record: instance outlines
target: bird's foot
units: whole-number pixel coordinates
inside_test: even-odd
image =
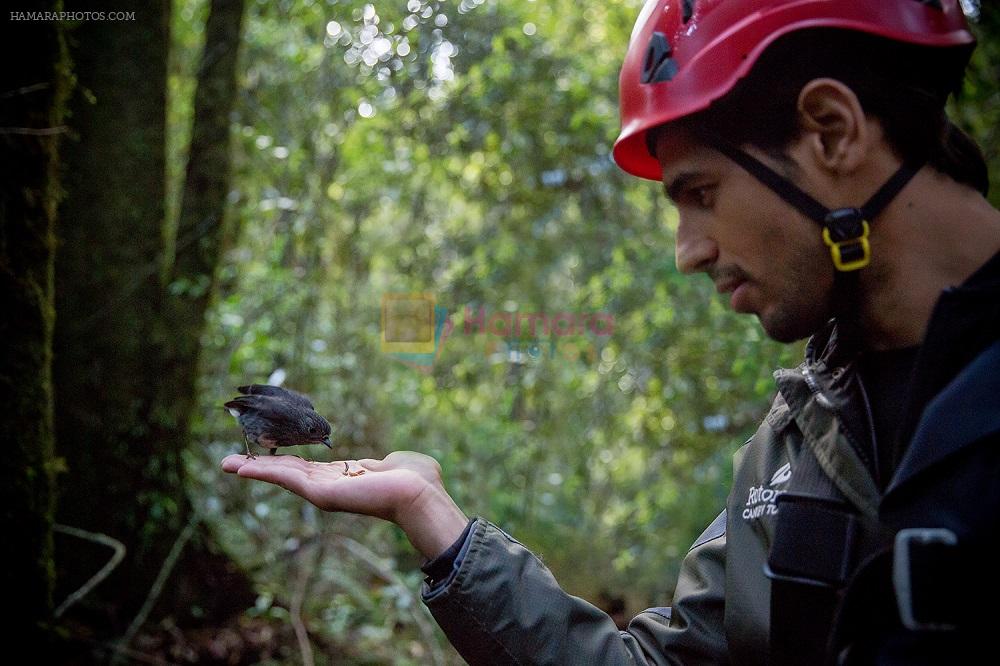
[[[244,438],[246,449],[246,459],[250,460],[254,460],[258,457],[252,453],[249,447],[249,441],[247,436],[244,431]]]

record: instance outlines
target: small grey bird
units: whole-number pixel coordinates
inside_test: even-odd
[[[331,427],[328,421],[316,412],[311,401],[302,394],[276,386],[253,384],[237,388],[241,395],[224,404],[243,429],[248,459],[257,457],[248,449],[250,441],[270,450],[271,455],[275,454],[278,447],[302,444],[321,443],[332,449],[330,438]]]

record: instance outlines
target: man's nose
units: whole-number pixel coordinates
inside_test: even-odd
[[[686,219],[685,215],[681,213],[676,236],[675,256],[678,269],[683,273],[692,273],[706,271],[718,260],[718,246],[712,238],[699,229],[697,225]]]

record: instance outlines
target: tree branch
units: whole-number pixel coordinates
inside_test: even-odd
[[[349,537],[342,535],[333,535],[338,543],[361,563],[367,566],[382,578],[409,596],[411,602],[409,606],[412,610],[412,616],[418,629],[431,651],[434,665],[444,666],[445,659],[431,625],[421,612],[427,613],[426,608],[414,598],[407,585],[393,568],[388,565],[383,558],[361,543]]]
[[[0,135],[18,135],[41,136],[47,136],[61,134],[68,131],[68,126],[56,126],[58,127],[38,128],[16,127],[0,127]]]
[[[120,663],[121,659],[135,635],[146,620],[160,594],[184,547],[191,537],[200,519],[197,513],[192,513],[190,520],[175,542],[164,562],[148,594],[142,607],[135,617],[123,636],[117,643],[117,653],[111,664]]]
[[[54,617],[59,618],[67,609],[90,593],[92,589],[107,577],[118,565],[125,556],[126,548],[121,542],[105,534],[95,533],[73,527],[60,524],[53,524],[53,531],[63,533],[110,547],[113,551],[112,557],[97,573],[88,580],[77,590],[71,594],[67,598],[54,612]]]

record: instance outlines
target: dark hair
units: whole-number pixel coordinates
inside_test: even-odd
[[[982,152],[972,139],[948,119],[944,107],[949,94],[959,91],[972,46],[942,48],[913,45],[858,32],[839,29],[819,28],[799,31],[780,37],[761,54],[750,73],[727,94],[704,111],[681,121],[697,131],[707,131],[735,145],[749,143],[784,159],[784,148],[798,136],[797,99],[803,85],[816,78],[827,77],[839,80],[854,90],[865,112],[879,119],[890,146],[902,160],[914,163],[925,162],[960,183],[967,184],[986,195],[989,184],[986,164]]]

